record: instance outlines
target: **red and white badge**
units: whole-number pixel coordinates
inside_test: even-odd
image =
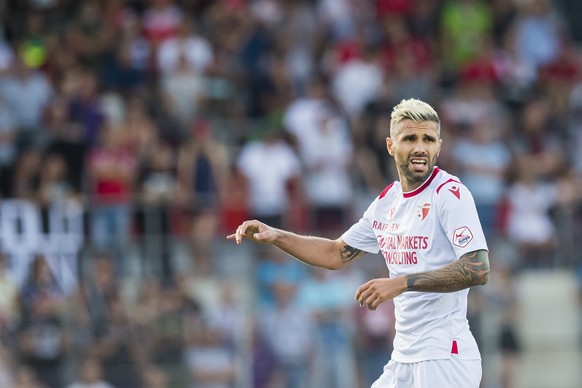
[[[427,217],[429,213],[431,208],[431,204],[427,202],[422,205],[417,206],[417,217],[422,221]]]
[[[457,229],[453,232],[453,243],[454,245],[460,247],[466,247],[473,238],[473,235],[469,228],[465,226]]]

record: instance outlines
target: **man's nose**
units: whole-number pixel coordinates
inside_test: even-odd
[[[413,154],[418,155],[425,155],[427,152],[427,148],[425,143],[421,141],[416,141],[413,148]]]

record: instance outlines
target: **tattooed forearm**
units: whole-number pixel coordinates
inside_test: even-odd
[[[346,244],[340,249],[340,251],[341,257],[344,262],[348,262],[356,258],[363,256],[365,253],[364,251],[357,249]]]
[[[407,291],[438,292],[452,292],[478,285],[486,284],[489,276],[489,263],[488,252],[483,250],[479,250],[464,255],[457,261],[437,270],[426,272],[407,275]]]

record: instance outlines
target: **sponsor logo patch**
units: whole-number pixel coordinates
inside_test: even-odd
[[[473,238],[473,235],[469,228],[465,226],[459,228],[454,231],[453,236],[453,243],[454,245],[460,247],[466,247]]]

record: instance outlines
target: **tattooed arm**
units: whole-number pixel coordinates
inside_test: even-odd
[[[464,255],[458,260],[442,268],[427,272],[410,274],[406,276],[407,282],[407,291],[442,292],[451,292],[461,290],[473,286],[486,284],[489,276],[489,263],[488,252],[484,250],[478,250]]]
[[[452,292],[478,285],[486,284],[489,276],[489,263],[488,252],[484,250],[478,250],[466,254],[454,262],[436,270],[406,275],[393,278],[386,278],[372,279],[358,288],[355,298],[361,305],[366,305],[370,310],[375,310],[378,305],[401,294],[406,291],[437,292]]]
[[[366,252],[353,248],[340,239],[334,240],[319,237],[299,235],[291,232],[271,227],[256,220],[243,222],[237,229],[235,233],[227,236],[228,239],[235,240],[238,245],[245,239],[264,244],[272,244],[294,257],[303,262],[310,265],[328,269],[340,269],[345,267],[350,264],[358,258],[362,257]]]

